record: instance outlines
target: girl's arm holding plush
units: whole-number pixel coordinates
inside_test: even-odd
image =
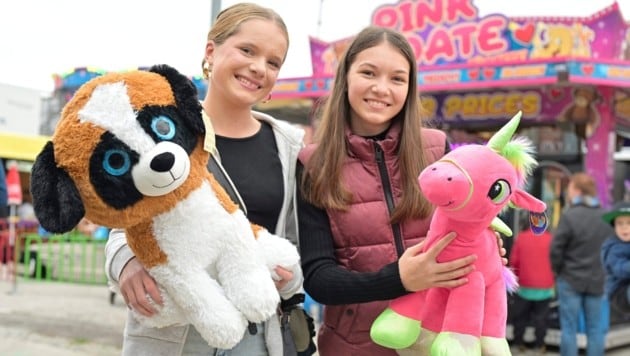
[[[147,293],[156,303],[162,305],[162,299],[156,283],[146,270],[135,257],[129,246],[127,244],[124,230],[120,229],[112,229],[105,247],[106,263],[106,273],[110,289],[121,294],[124,299],[126,304],[141,314],[148,317],[152,316],[156,311],[147,297]]]
[[[127,244],[124,229],[112,229],[105,248],[106,260],[106,272],[110,289],[121,294],[127,305],[145,316],[152,316],[156,311],[147,297],[147,293],[155,302],[161,305],[162,299],[155,281],[135,257],[133,253]],[[298,263],[287,268],[279,266],[275,268],[275,272],[281,278],[275,281],[280,295],[283,299],[287,299],[301,290],[303,278],[300,265]]]
[[[438,263],[435,259],[441,250],[454,238],[454,233],[443,238],[425,253],[420,253],[421,246],[410,247],[399,260],[394,261],[373,272],[361,272],[351,271],[340,266],[335,255],[332,233],[326,212],[305,201],[299,193],[298,200],[300,249],[302,258],[302,266],[305,278],[304,287],[311,297],[322,304],[335,305],[358,303],[394,299],[409,292],[427,288],[431,286],[454,287],[466,283],[465,275],[472,271],[471,263],[475,260],[476,256],[469,256],[445,263]]]
[[[119,280],[120,274],[128,262],[135,257],[133,253],[127,244],[125,234],[123,229],[111,229],[105,248],[105,252],[106,262],[105,269],[110,287],[113,291],[119,291]]]

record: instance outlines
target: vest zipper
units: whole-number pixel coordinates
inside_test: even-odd
[[[384,158],[384,153],[380,145],[376,142],[374,142],[376,160],[381,179],[384,194],[390,217],[395,207],[389,176]],[[397,254],[399,258],[403,255],[404,249],[400,224],[396,223],[391,225]]]

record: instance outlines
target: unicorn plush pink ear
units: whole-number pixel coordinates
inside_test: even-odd
[[[531,231],[538,235],[543,233],[546,229],[548,225],[548,221],[545,212],[546,208],[546,204],[525,191],[518,188],[513,194],[510,203],[514,206],[518,208],[529,210],[530,214],[529,218]]]
[[[514,193],[511,199],[511,203],[516,207],[528,210],[535,213],[543,213],[546,209],[546,204],[542,201],[536,198],[527,192],[520,189],[517,189]]]
[[[529,210],[530,214],[529,219],[531,231],[535,234],[538,235],[542,234],[548,227],[548,220],[545,212],[546,208],[546,204],[523,190],[518,189],[514,193],[510,201],[514,205],[519,208]]]

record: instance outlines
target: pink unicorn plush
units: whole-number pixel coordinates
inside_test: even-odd
[[[517,286],[515,276],[502,264],[494,229],[511,236],[511,230],[496,217],[508,205],[529,210],[532,214],[530,220],[534,224],[544,224],[546,205],[523,190],[526,178],[537,163],[534,158],[531,142],[525,138],[512,138],[520,121],[520,111],[484,145],[468,145],[457,148],[423,170],[418,179],[423,193],[436,207],[423,250],[427,250],[446,234],[454,230],[458,236],[436,257],[439,262],[450,261],[463,256],[475,254],[474,271],[467,275],[468,283],[455,288],[433,288],[405,295],[392,301],[389,307],[374,322],[371,329],[371,337],[377,344],[394,349],[404,349],[413,346],[416,355],[511,355],[505,336],[507,313],[507,290],[514,290]]]

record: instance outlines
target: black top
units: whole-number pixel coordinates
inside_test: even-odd
[[[263,226],[272,233],[274,233],[283,202],[284,194],[284,186],[282,172],[282,166],[272,128],[268,123],[261,122],[261,128],[255,135],[245,138],[230,138],[216,135],[216,145],[221,158],[221,163],[238,191],[246,207],[248,219],[254,223]]]
[[[327,305],[334,305],[360,303],[381,300],[393,299],[406,293],[399,276],[398,264],[396,260],[383,267],[380,271],[359,273],[345,269],[339,265],[336,258],[332,233],[328,216],[325,210],[318,208],[304,200],[299,188],[298,190],[299,245],[304,279],[304,288],[315,301]],[[304,166],[298,163],[297,173],[299,183]]]

